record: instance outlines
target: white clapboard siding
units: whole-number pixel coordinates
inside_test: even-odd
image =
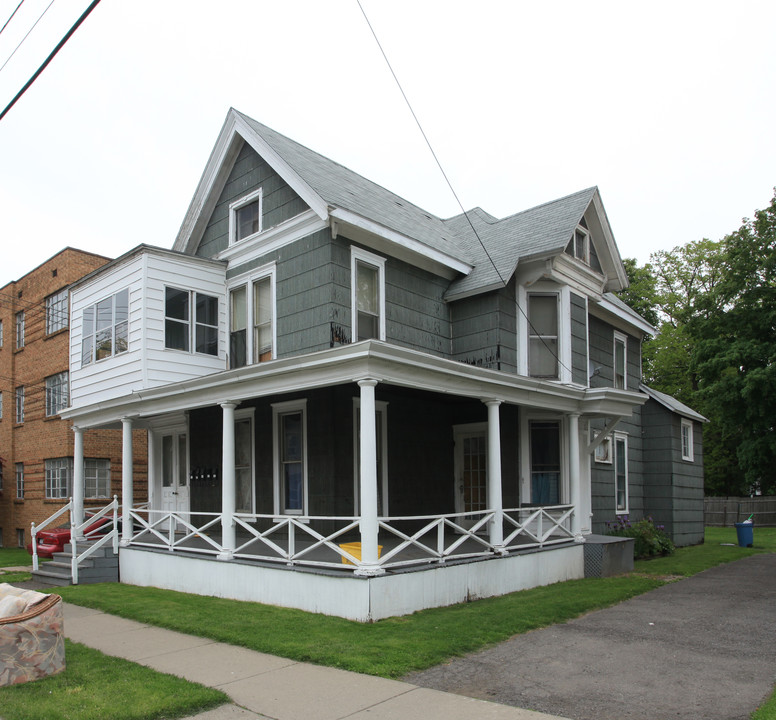
[[[75,287],[71,297],[70,374],[72,407],[80,407],[122,396],[147,388],[178,382],[224,370],[226,366],[227,340],[227,322],[225,266],[220,263],[153,248],[141,246],[106,266]],[[219,355],[215,356],[164,349],[165,287],[195,291],[217,297],[219,304]],[[81,367],[82,318],[84,309],[125,288],[129,289],[129,349],[125,353]]]

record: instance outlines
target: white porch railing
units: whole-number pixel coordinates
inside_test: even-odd
[[[185,513],[136,508],[130,512],[133,522],[132,546],[214,555],[230,554],[234,557],[252,561],[321,567],[355,569],[361,565],[361,558],[338,542],[357,536],[360,518],[347,516],[282,516],[240,513],[234,514],[238,539],[236,546],[231,552],[221,544],[221,513],[193,512]],[[496,514],[489,510],[467,513],[389,517],[379,518],[379,542],[384,550],[378,562],[383,569],[492,556],[532,548],[541,548],[574,540],[571,525],[574,509],[569,504],[549,507],[520,508],[503,510],[504,546],[495,547],[488,540],[487,527]],[[334,529],[328,532],[315,529],[333,525]]]
[[[37,534],[65,514],[69,512],[70,526],[70,544],[72,549],[71,572],[73,584],[78,584],[78,568],[81,563],[109,542],[112,544],[114,554],[118,552],[118,513],[119,505],[117,497],[114,495],[112,502],[98,510],[86,509],[85,518],[81,524],[74,524],[72,497],[65,505],[39,525],[31,524],[31,539],[33,567],[34,572],[39,570],[39,560],[37,550]],[[104,532],[104,526],[87,530],[102,518],[106,517],[111,514],[110,522],[110,530]],[[78,553],[78,544],[79,538],[83,538],[87,545]]]

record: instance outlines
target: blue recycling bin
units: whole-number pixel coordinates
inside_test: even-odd
[[[736,532],[737,532],[738,545],[741,547],[753,547],[753,523],[749,522],[750,523],[735,523]]]

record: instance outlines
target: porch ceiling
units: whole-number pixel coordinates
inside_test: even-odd
[[[392,385],[480,400],[499,400],[506,403],[554,412],[575,413],[586,416],[629,417],[635,408],[648,400],[645,394],[607,388],[588,389],[539,380],[474,366],[374,340],[369,340],[313,353],[229,370],[184,382],[151,389],[135,391],[123,397],[87,406],[69,408],[60,414],[81,428],[104,427],[126,417],[137,419],[136,426],[142,426],[144,419],[207,406],[355,382],[368,377]]]

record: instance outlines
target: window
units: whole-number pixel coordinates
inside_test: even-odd
[[[554,379],[559,378],[558,307],[558,298],[556,294],[529,294],[528,299],[528,374],[532,377]]]
[[[24,412],[25,390],[24,386],[18,386],[15,391],[15,415],[17,423],[24,423]]]
[[[279,514],[305,514],[307,490],[306,449],[306,401],[293,401],[273,405],[273,431],[275,451],[275,512]]]
[[[193,345],[194,352],[218,356],[218,298],[192,291],[166,287],[165,292],[165,347],[169,349],[182,350],[188,352]]]
[[[69,373],[65,371],[46,378],[46,416],[49,417],[55,415],[68,406],[69,400],[68,385]]]
[[[385,340],[385,259],[357,248],[351,248],[351,265],[353,338],[358,341],[369,339]]]
[[[693,436],[693,425],[691,421],[686,419],[681,419],[681,445],[682,459],[691,462],[694,460]]]
[[[584,219],[581,224],[575,229],[573,236],[568,245],[565,252],[588,265],[590,264],[590,235],[588,230],[584,224]]]
[[[247,364],[262,362],[273,359],[275,355],[275,269],[273,264],[260,269],[242,283],[230,291],[230,354],[229,363],[231,368],[241,367]],[[250,335],[247,328],[251,328]]]
[[[82,334],[82,366],[128,351],[128,329],[129,291],[125,289],[120,292],[84,309],[83,313]]]
[[[3,323],[1,319],[0,321],[0,348],[4,347],[3,346]]]
[[[614,332],[613,375],[613,386],[617,389],[627,389],[627,337],[620,333]]]
[[[3,463],[1,458],[0,461],[0,493],[3,489]]]
[[[0,392],[0,420],[2,419],[3,413],[3,394],[1,390]]]
[[[230,245],[253,236],[262,231],[262,191],[261,188],[230,204],[229,209],[229,241]]]
[[[64,289],[46,298],[46,335],[51,334],[63,329],[67,328],[69,315],[68,310],[68,290]]]
[[[25,315],[24,310],[20,312],[16,313],[15,319],[16,325],[16,348],[19,349],[23,348],[25,344]]]
[[[530,426],[531,503],[538,505],[556,505],[560,503],[561,465],[560,423],[556,421],[531,421]]]
[[[607,436],[595,449],[594,454],[594,461],[598,463],[605,463],[612,464],[611,446],[612,446],[611,436]],[[595,432],[594,437],[597,437],[599,433]]]
[[[110,497],[110,459],[102,459],[84,458],[84,498],[106,498]]]
[[[21,548],[25,547],[25,533],[24,529],[17,529],[17,546]]]
[[[45,495],[47,499],[64,499],[69,498],[73,471],[73,460],[69,458],[45,459]]]
[[[615,478],[616,512],[620,514],[628,513],[628,480],[627,457],[627,438],[624,436],[615,435],[614,441],[615,451],[614,463],[615,467]]]
[[[16,463],[15,466],[16,496],[19,500],[24,498],[24,467],[23,463]]]

